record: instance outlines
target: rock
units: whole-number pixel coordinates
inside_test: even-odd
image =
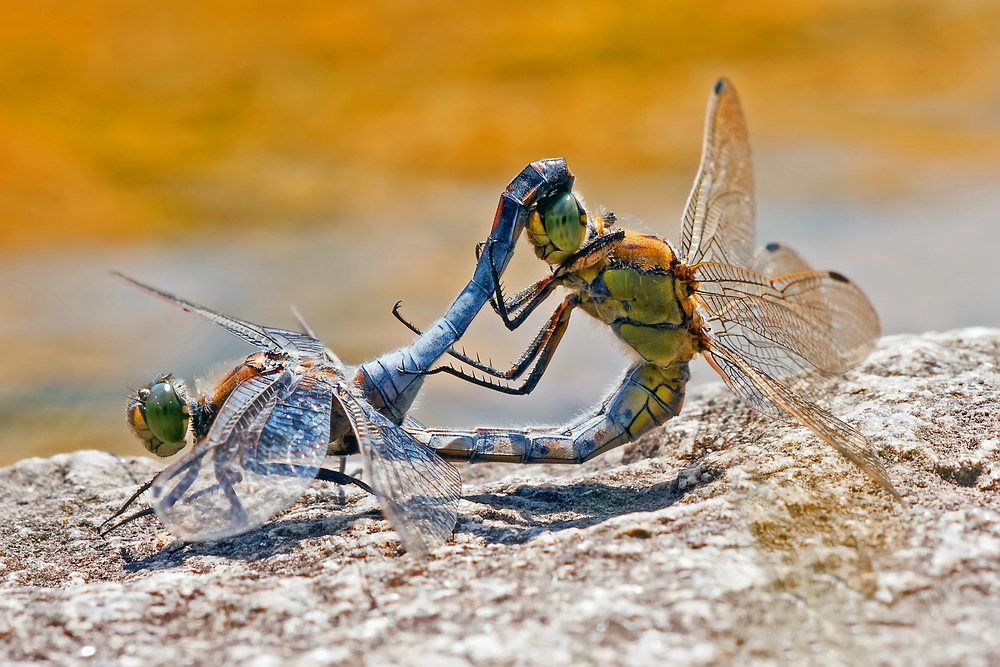
[[[833,412],[859,426],[877,447],[907,504],[898,504],[808,431],[765,420],[736,401],[720,383],[690,390],[683,416],[633,446],[578,467],[465,466],[465,499],[454,541],[423,561],[404,554],[369,496],[315,484],[297,504],[258,530],[234,539],[199,545],[180,544],[148,517],[102,541],[94,530],[158,465],[92,451],[22,461],[0,471],[0,659],[7,663],[326,665],[729,664],[805,663],[910,665],[997,664],[1000,658],[1000,502],[1000,427],[996,420],[1000,331],[971,329],[940,334],[887,337],[827,402]]]

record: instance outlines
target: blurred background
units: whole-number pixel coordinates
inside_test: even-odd
[[[589,206],[613,209],[627,224],[675,240],[680,214],[698,162],[706,97],[718,75],[734,80],[748,116],[757,177],[758,241],[785,240],[819,268],[836,269],[858,282],[873,299],[887,334],[1000,324],[1000,270],[996,256],[1000,210],[1000,3],[973,0],[609,1],[471,3],[331,2],[5,0],[0,11],[0,347],[0,463],[84,447],[141,454],[122,417],[128,391],[169,370],[189,379],[250,352],[232,336],[111,278],[113,268],[218,310],[266,325],[295,327],[288,305],[295,303],[328,345],[354,364],[412,340],[389,313],[396,299],[416,324],[425,325],[441,314],[472,273],[474,244],[487,235],[499,193],[526,163],[547,156],[566,156]],[[580,313],[540,388],[528,398],[495,395],[444,376],[430,379],[416,415],[427,424],[463,426],[558,422],[594,404],[630,361],[617,342]],[[535,326],[511,334],[486,310],[464,343],[499,364],[516,358]],[[524,246],[504,279],[511,291],[542,276],[547,269]],[[699,366],[695,381],[715,379]]]

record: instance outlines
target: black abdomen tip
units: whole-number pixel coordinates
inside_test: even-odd
[[[714,89],[714,94],[720,94],[725,84],[725,78],[720,78],[716,83]]]
[[[765,246],[766,250],[770,252],[774,252],[778,251],[781,247],[780,243],[770,243]]]

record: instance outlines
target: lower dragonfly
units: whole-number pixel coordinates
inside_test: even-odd
[[[121,515],[148,487],[154,506],[128,518],[153,512],[174,535],[186,541],[216,540],[251,530],[294,502],[314,478],[357,485],[372,491],[407,551],[421,556],[445,541],[454,530],[462,479],[455,468],[400,427],[431,365],[455,343],[494,291],[493,277],[507,265],[515,243],[534,207],[571,190],[574,180],[563,159],[549,159],[529,164],[502,193],[490,234],[471,280],[441,319],[409,345],[352,369],[310,334],[261,326],[221,314],[119,274],[122,279],[178,307],[200,315],[258,348],[210,390],[193,399],[170,375],[160,377],[132,397],[126,414],[134,432],[154,454],[171,455],[184,447],[189,430],[195,440],[191,451],[140,489],[109,521]],[[326,455],[343,456],[360,452],[369,486],[346,475],[320,467]]]
[[[542,375],[568,325],[571,312],[578,307],[609,326],[641,359],[627,371],[623,381],[594,412],[564,426],[528,429],[429,430],[411,433],[446,459],[459,460],[578,463],[630,441],[680,414],[689,375],[688,362],[700,352],[740,398],[765,415],[804,425],[864,471],[896,499],[901,499],[865,436],[808,399],[829,388],[834,377],[859,364],[872,349],[880,331],[878,316],[861,290],[838,272],[814,270],[788,247],[772,243],[751,255],[754,234],[753,180],[745,120],[733,84],[721,78],[710,95],[700,167],[683,216],[679,251],[659,237],[616,228],[614,213],[590,216],[573,192],[562,193],[533,210],[525,230],[537,256],[552,266],[552,273],[506,302],[495,271],[495,296],[490,302],[510,330],[517,327],[560,285],[570,291],[518,362],[504,372],[451,350],[450,354],[484,374],[483,378],[446,365],[435,369],[508,394],[530,393]],[[513,388],[484,376],[525,382]]]

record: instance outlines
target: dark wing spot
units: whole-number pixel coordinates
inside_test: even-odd
[[[725,82],[725,78],[720,78],[716,83],[714,88],[714,92],[716,95],[720,94],[723,88]]]
[[[846,283],[850,282],[848,278],[837,272],[831,271],[827,274],[834,280]]]
[[[770,243],[765,246],[766,250],[770,252],[774,252],[778,251],[781,247],[780,243]]]

